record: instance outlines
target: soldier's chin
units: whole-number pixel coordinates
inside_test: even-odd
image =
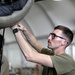
[[[54,49],[52,47],[48,46],[46,46],[50,49]]]
[[[47,46],[50,50],[52,48],[48,46]]]
[[[48,48],[50,47],[48,46],[47,46]]]

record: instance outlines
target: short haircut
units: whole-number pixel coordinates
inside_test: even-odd
[[[72,31],[73,30],[71,30],[67,27],[60,25],[59,25],[55,27],[54,30],[57,29],[61,30],[64,36],[65,35],[68,39],[69,41],[68,40],[68,45],[71,44],[71,43],[73,40],[74,35]]]

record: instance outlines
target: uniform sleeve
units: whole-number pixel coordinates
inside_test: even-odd
[[[41,51],[41,53],[49,55],[53,55],[53,51],[46,48],[43,48]]]
[[[51,56],[51,57],[54,67],[55,68],[58,75],[64,74],[68,72],[69,72],[75,68],[75,65],[71,65],[73,64],[73,61],[71,57],[66,55],[67,56],[63,55],[53,55],[55,56]]]

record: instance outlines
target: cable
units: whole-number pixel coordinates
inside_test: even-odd
[[[2,42],[2,46],[0,54],[0,74],[1,72],[2,60],[3,51],[4,39],[5,27],[3,30],[3,37]]]

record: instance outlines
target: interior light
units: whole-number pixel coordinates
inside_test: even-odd
[[[63,1],[61,0],[52,0],[55,1]]]

